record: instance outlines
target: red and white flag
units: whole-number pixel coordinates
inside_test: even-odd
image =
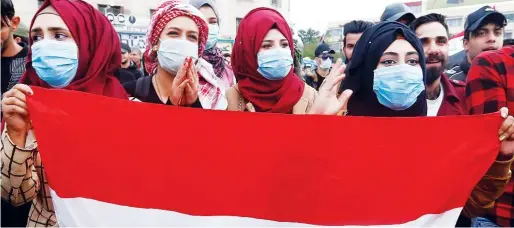
[[[49,183],[59,225],[66,226],[300,226],[308,225],[333,226],[405,225],[410,226],[453,226],[473,187],[486,172],[498,153],[500,143],[496,135],[502,120],[499,114],[476,116],[419,118],[378,118],[292,115],[212,111],[132,102],[77,92],[34,88],[34,95],[28,101],[32,120]]]

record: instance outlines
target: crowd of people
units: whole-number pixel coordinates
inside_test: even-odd
[[[46,0],[34,16],[27,41],[22,37],[14,37],[14,33],[20,24],[20,17],[15,14],[12,0],[1,0],[2,96],[2,122],[1,151],[2,167],[2,226],[58,226],[41,158],[26,103],[27,96],[35,95],[29,86],[80,91],[115,98],[166,105],[218,110],[296,114],[384,117],[406,117],[472,115],[500,112],[504,121],[497,131],[501,146],[496,160],[474,189],[456,226],[514,226],[514,184],[511,180],[511,171],[514,158],[514,118],[508,114],[514,107],[514,84],[510,77],[514,77],[514,45],[503,41],[506,16],[486,5],[467,16],[463,44],[467,53],[460,61],[451,63],[448,52],[449,31],[443,15],[433,13],[417,18],[403,3],[391,4],[386,8],[379,23],[352,21],[345,25],[342,49],[346,61],[334,59],[335,52],[325,42],[316,47],[314,64],[300,64],[293,39],[291,27],[278,11],[268,8],[253,9],[240,22],[232,53],[229,60],[216,45],[219,38],[219,14],[212,0],[193,0],[186,2],[175,0],[164,1],[153,14],[148,29],[144,53],[121,42],[115,30],[107,18],[92,6],[81,0]],[[437,140],[437,135],[429,135],[426,139]]]

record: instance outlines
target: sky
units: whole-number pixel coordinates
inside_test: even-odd
[[[291,0],[291,21],[296,29],[303,29],[312,28],[319,31],[325,32],[329,22],[360,19],[365,19],[369,20],[376,17],[378,19],[387,5],[394,2],[408,2],[408,0]]]

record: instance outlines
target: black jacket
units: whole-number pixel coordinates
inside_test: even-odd
[[[122,84],[125,83],[132,81],[134,81],[143,76],[143,73],[132,60],[128,68],[119,68],[116,73],[115,75]]]

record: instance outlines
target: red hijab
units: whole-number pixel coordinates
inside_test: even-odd
[[[290,72],[284,79],[276,81],[272,81],[265,78],[258,72],[257,54],[266,35],[272,28],[276,28],[285,36],[289,43],[291,54],[294,58],[294,44],[290,27],[280,13],[275,10],[267,8],[258,8],[249,12],[240,23],[234,45],[231,58],[231,62],[235,76],[238,82],[238,87],[243,97],[252,103],[258,112],[291,113],[294,105],[298,102],[303,94],[305,83],[295,76],[293,66]]]
[[[118,35],[106,17],[92,6],[81,0],[46,0],[35,15],[31,23],[30,30],[33,28],[34,21],[39,13],[48,6],[53,6],[69,29],[78,47],[79,52],[78,61],[79,63],[76,75],[71,83],[63,89],[82,91],[90,93],[112,97],[128,99],[127,93],[114,75],[115,70],[119,68],[121,63],[121,49]],[[31,60],[31,53],[29,52],[27,60],[27,69],[20,82],[29,85],[51,88],[47,83],[40,79],[32,67]],[[33,43],[32,37],[29,38],[29,45]]]

